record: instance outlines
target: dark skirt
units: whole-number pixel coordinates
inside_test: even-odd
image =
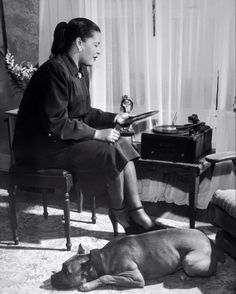
[[[129,161],[139,158],[140,156],[139,154],[128,141],[124,138],[120,138],[116,143],[109,143],[100,141],[92,140],[84,141],[76,143],[69,144],[64,148],[58,152],[56,152],[48,157],[43,157],[36,158],[37,166],[41,168],[60,168],[65,169],[72,172],[76,175],[80,176],[79,175],[87,173],[98,174],[113,179],[119,175]]]

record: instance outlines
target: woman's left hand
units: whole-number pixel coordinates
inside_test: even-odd
[[[114,121],[120,125],[128,125],[131,123],[126,124],[128,123],[126,122],[128,118],[133,117],[133,116],[128,113],[118,113],[115,118]]]

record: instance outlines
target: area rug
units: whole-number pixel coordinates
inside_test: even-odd
[[[97,224],[91,224],[91,211],[76,212],[76,203],[71,203],[71,226],[72,248],[71,252],[66,251],[63,224],[63,212],[61,208],[54,203],[50,203],[48,208],[49,216],[48,220],[45,220],[42,215],[42,206],[32,202],[18,201],[17,204],[20,244],[13,246],[11,230],[8,217],[8,213],[7,194],[0,190],[0,294],[46,294],[57,293],[61,294],[70,293],[80,293],[76,290],[70,291],[57,291],[53,289],[50,283],[50,277],[53,272],[60,270],[63,261],[76,254],[78,246],[81,243],[87,252],[94,248],[101,248],[110,240],[114,238],[111,224],[107,216],[105,208],[99,207],[97,213]],[[154,294],[170,294],[174,293],[197,294],[201,293],[208,294],[231,294],[236,293],[236,265],[235,261],[226,255],[226,260],[224,264],[219,265],[216,275],[206,278],[192,278],[186,277],[182,271],[151,282],[146,285],[144,289],[122,289],[111,286],[106,286],[91,293],[107,294],[120,293],[139,294],[143,293]],[[215,228],[204,223],[197,223],[197,227],[205,232],[209,237],[214,239],[215,232]],[[177,227],[188,227],[188,223],[161,218],[159,221],[168,226]],[[119,227],[120,236],[125,235],[121,227]]]

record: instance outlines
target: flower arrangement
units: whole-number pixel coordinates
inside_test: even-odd
[[[14,55],[9,52],[9,50],[8,49],[6,56],[5,54],[5,59],[6,67],[13,83],[19,89],[24,91],[27,85],[33,74],[37,69],[38,68],[34,66],[29,62],[23,62],[19,64],[15,63]]]

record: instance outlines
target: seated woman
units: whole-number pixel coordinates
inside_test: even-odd
[[[67,22],[62,22],[57,25],[54,32],[54,37],[49,60],[40,66],[31,79],[28,85],[21,102],[15,128],[13,147],[16,161],[27,163],[32,166],[44,168],[63,168],[77,175],[82,172],[96,172],[100,175],[102,174],[108,185],[108,191],[113,221],[118,221],[124,228],[127,234],[154,229],[155,225],[143,209],[138,193],[135,167],[133,161],[140,156],[133,147],[124,139],[120,137],[120,133],[114,128],[116,124],[124,125],[129,117],[129,113],[109,113],[91,107],[89,89],[89,79],[87,67],[93,66],[100,53],[100,28],[90,20],[85,18],[77,18]]]

